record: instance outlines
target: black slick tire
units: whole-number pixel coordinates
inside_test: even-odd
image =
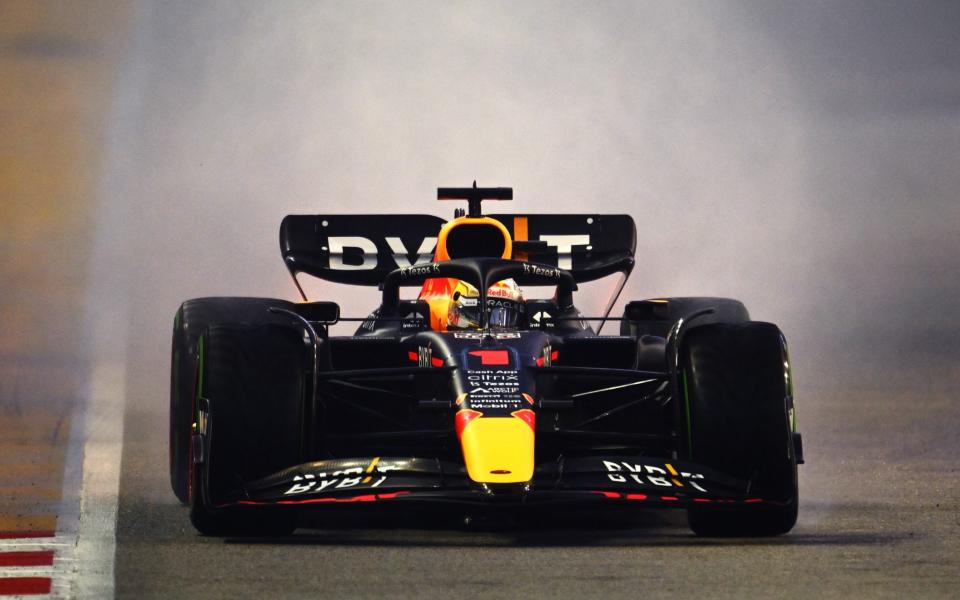
[[[241,323],[262,322],[270,319],[268,309],[274,306],[288,308],[292,305],[287,301],[262,298],[227,297],[189,299],[181,305],[175,315],[173,327],[171,352],[169,451],[169,463],[171,487],[181,503],[188,503],[190,471],[190,438],[194,415],[193,399],[195,395],[197,367],[197,348],[201,334],[211,325],[226,323]]]
[[[260,409],[261,413],[274,412],[270,406],[256,406],[260,389],[254,389],[250,398],[243,398],[242,390],[251,378],[266,379],[266,386],[276,382],[251,368],[251,357],[240,344],[248,338],[254,347],[258,346],[257,333],[276,337],[276,331],[269,331],[270,326],[255,328],[240,326],[212,326],[205,331],[198,344],[197,393],[194,398],[194,407],[200,407],[199,398],[204,398],[207,410],[206,450],[203,461],[192,468],[189,501],[191,523],[201,534],[211,536],[282,536],[291,534],[296,527],[296,513],[290,510],[267,507],[240,507],[210,508],[210,500],[230,487],[245,463],[241,451],[245,437],[241,435],[246,417],[256,421],[263,415],[249,414]],[[296,457],[282,452],[273,457],[273,448],[256,453],[275,459],[265,468],[269,471],[289,464]],[[291,415],[286,424],[296,421],[297,415]],[[278,403],[276,411],[284,411],[284,407]],[[299,379],[299,375],[294,373],[293,380]]]
[[[751,482],[748,496],[761,498],[763,502],[730,508],[697,508],[688,510],[689,525],[696,534],[703,536],[774,536],[788,532],[796,524],[798,505],[797,466],[792,434],[790,395],[787,385],[785,341],[778,328],[770,323],[748,322],[733,324],[712,324],[692,329],[684,337],[682,350],[684,367],[680,376],[683,395],[679,417],[686,432],[683,454],[692,461]]]

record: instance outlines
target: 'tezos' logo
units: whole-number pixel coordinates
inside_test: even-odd
[[[560,270],[555,268],[546,269],[526,262],[522,263],[525,274],[531,274],[539,276],[560,279]]]
[[[615,462],[603,460],[603,464],[608,474],[609,480],[616,483],[624,483],[633,482],[642,486],[675,487],[685,487],[686,484],[704,493],[708,492],[694,480],[704,480],[704,475],[686,472],[678,472],[670,463],[664,463],[664,469],[656,466],[632,464],[625,462]]]
[[[428,265],[405,267],[400,270],[401,277],[410,277],[434,274],[438,274],[440,270],[440,265],[437,263],[432,263]]]

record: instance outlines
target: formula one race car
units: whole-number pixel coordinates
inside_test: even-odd
[[[629,215],[573,214],[481,214],[481,201],[513,199],[510,188],[470,188],[440,188],[439,198],[469,201],[449,223],[430,215],[290,215],[280,226],[281,253],[304,302],[254,298],[202,298],[184,302],[174,319],[171,384],[170,465],[172,486],[200,533],[211,535],[293,532],[298,509],[361,504],[443,503],[499,510],[527,510],[552,502],[594,508],[686,508],[691,529],[699,535],[776,535],[790,531],[797,519],[797,464],[802,462],[802,444],[795,426],[791,370],[784,336],[774,324],[751,321],[742,302],[724,298],[680,297],[628,302],[621,317],[608,316],[634,265],[636,226]],[[380,287],[383,301],[368,317],[342,318],[337,303],[307,301],[298,278],[305,274],[333,282]],[[577,284],[619,274],[619,285],[602,316],[583,316],[573,303]],[[360,323],[353,336],[330,336],[330,326],[343,320]],[[546,299],[522,299],[523,286],[549,286]],[[598,335],[606,321],[618,322],[620,335]],[[416,299],[400,299],[402,286],[420,288]]]

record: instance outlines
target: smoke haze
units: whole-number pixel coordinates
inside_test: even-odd
[[[144,375],[164,390],[170,320],[181,300],[206,295],[295,296],[277,252],[277,229],[284,214],[424,212],[450,218],[451,205],[433,200],[438,185],[506,185],[516,190],[511,212],[627,212],[638,224],[638,265],[622,299],[675,295],[721,295],[742,298],[756,319],[778,322],[787,334],[803,383],[834,387],[853,370],[868,375],[945,356],[953,363],[959,353],[960,177],[960,5],[952,3],[892,4],[552,2],[343,3],[175,2],[139,5],[127,63],[120,77],[102,195],[106,251],[126,265],[133,319],[139,332],[130,348],[156,367]],[[376,304],[375,290],[322,287],[350,315],[362,315]]]

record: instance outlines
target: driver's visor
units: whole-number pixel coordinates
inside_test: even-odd
[[[510,328],[515,327],[517,322],[518,312],[515,308],[499,307],[494,307],[490,309],[488,322],[490,327]]]

